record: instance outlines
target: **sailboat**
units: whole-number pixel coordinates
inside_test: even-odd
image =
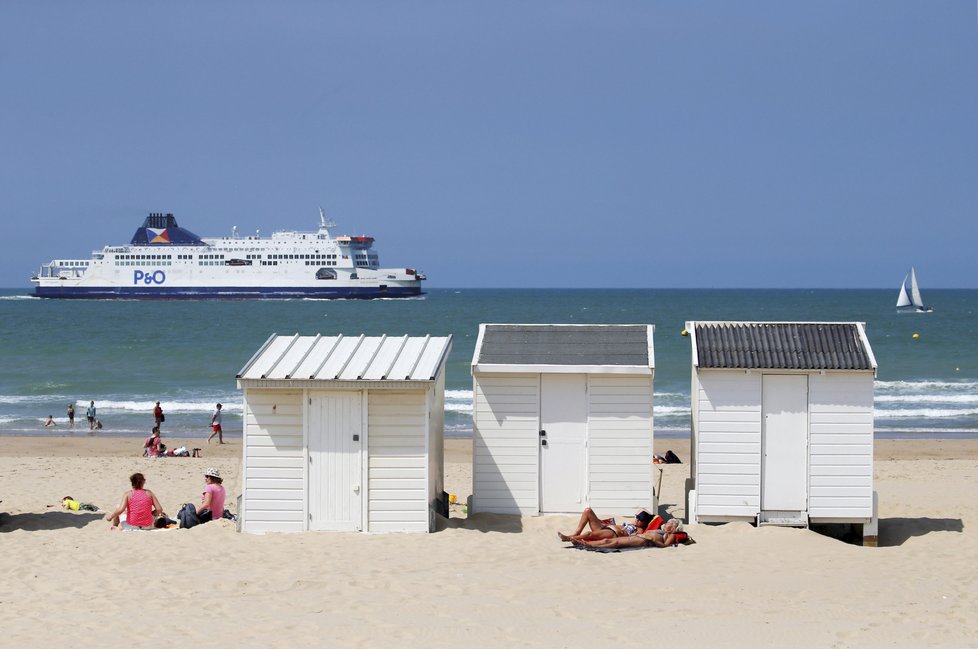
[[[898,313],[913,312],[921,313],[932,312],[933,308],[925,306],[922,299],[918,285],[914,267],[911,267],[901,286],[896,306]]]

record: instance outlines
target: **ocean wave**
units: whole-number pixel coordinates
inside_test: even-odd
[[[31,295],[12,295],[8,296],[0,296],[0,301],[7,300],[39,300],[44,299],[39,297]]]
[[[473,407],[471,403],[454,403],[446,401],[444,405],[445,411],[450,412],[472,413]]]
[[[978,389],[978,382],[969,380],[951,381],[928,380],[914,381],[881,381],[877,380],[875,383],[875,390],[885,392],[900,392],[930,390],[973,391]]]
[[[915,409],[876,409],[873,416],[877,419],[923,418],[934,419],[953,419],[978,415],[978,409],[958,409],[919,408]]]
[[[0,403],[7,404],[37,404],[55,401],[55,402],[64,401],[66,406],[70,402],[75,402],[71,397],[60,395],[0,395]]]
[[[231,401],[209,400],[207,401],[161,401],[161,406],[165,414],[211,412],[215,409],[216,402],[222,403],[222,410],[226,412],[243,413],[243,403],[239,400]],[[151,413],[155,404],[155,400],[131,401],[96,400],[95,404],[98,411],[147,412]],[[84,417],[84,408],[79,411],[76,405],[76,412]],[[87,407],[87,402],[80,402],[80,406]]]
[[[689,416],[691,414],[691,410],[689,406],[668,406],[656,405],[653,412],[656,417],[660,416],[681,415]]]
[[[466,400],[471,401],[473,397],[473,390],[445,390],[444,396],[446,400],[452,399],[455,400]]]
[[[971,404],[978,404],[978,394],[908,394],[904,395],[878,395],[873,399],[877,403],[948,403]]]

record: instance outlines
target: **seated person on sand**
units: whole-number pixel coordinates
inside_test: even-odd
[[[221,519],[223,516],[225,499],[225,490],[222,484],[223,480],[218,469],[214,468],[208,468],[204,474],[205,484],[200,503],[196,508],[201,523]],[[209,515],[201,515],[205,510],[209,512]]]
[[[132,489],[124,493],[122,500],[118,508],[105,516],[105,520],[112,522],[111,530],[153,530],[156,516],[165,517],[165,513],[154,493],[144,489],[145,477],[140,473],[135,473],[130,476]],[[126,521],[120,523],[120,516],[124,511],[126,515]]]
[[[625,537],[607,538],[589,541],[581,539],[570,541],[575,545],[599,548],[609,548],[666,547],[679,544],[681,535],[684,539],[682,522],[674,518],[664,523],[660,529],[637,533],[633,536]]]
[[[159,426],[154,426],[152,430],[152,434],[145,440],[143,448],[143,455],[150,457],[161,457],[166,447],[162,443],[160,437],[160,431]]]
[[[587,508],[582,512],[578,526],[573,534],[568,535],[558,532],[558,537],[563,541],[610,539],[621,537],[629,537],[646,528],[654,516],[644,510],[637,513],[635,518],[620,525],[615,524],[614,519],[600,519],[591,508]],[[590,527],[588,531],[584,531],[584,527]]]

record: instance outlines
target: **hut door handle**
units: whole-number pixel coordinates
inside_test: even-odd
[[[359,434],[354,434],[353,437],[353,441],[358,442],[360,441],[360,437]]]
[[[544,440],[541,440],[541,446],[546,447],[548,446],[547,440],[546,439],[542,439]]]
[[[541,430],[540,429],[539,434],[541,437],[545,437],[546,436],[546,432],[545,430]]]

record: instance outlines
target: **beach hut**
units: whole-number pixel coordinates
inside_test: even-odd
[[[589,506],[601,512],[622,513],[645,507],[656,511],[652,483],[653,399],[654,354],[652,325],[481,324],[471,367],[473,379],[473,479],[471,511],[512,514],[575,513]]]
[[[691,474],[687,486],[687,513],[691,522],[751,521],[756,523],[806,526],[810,523],[861,523],[869,545],[876,539],[876,507],[873,486],[873,391],[877,365],[862,323],[792,322],[686,322],[686,330],[692,342],[691,437]]]
[[[435,513],[447,508],[443,495],[444,368],[451,346],[451,337],[286,336],[272,335],[237,375],[238,386],[244,392],[243,485],[240,513],[243,532],[324,530],[384,532],[395,531],[434,531]]]

